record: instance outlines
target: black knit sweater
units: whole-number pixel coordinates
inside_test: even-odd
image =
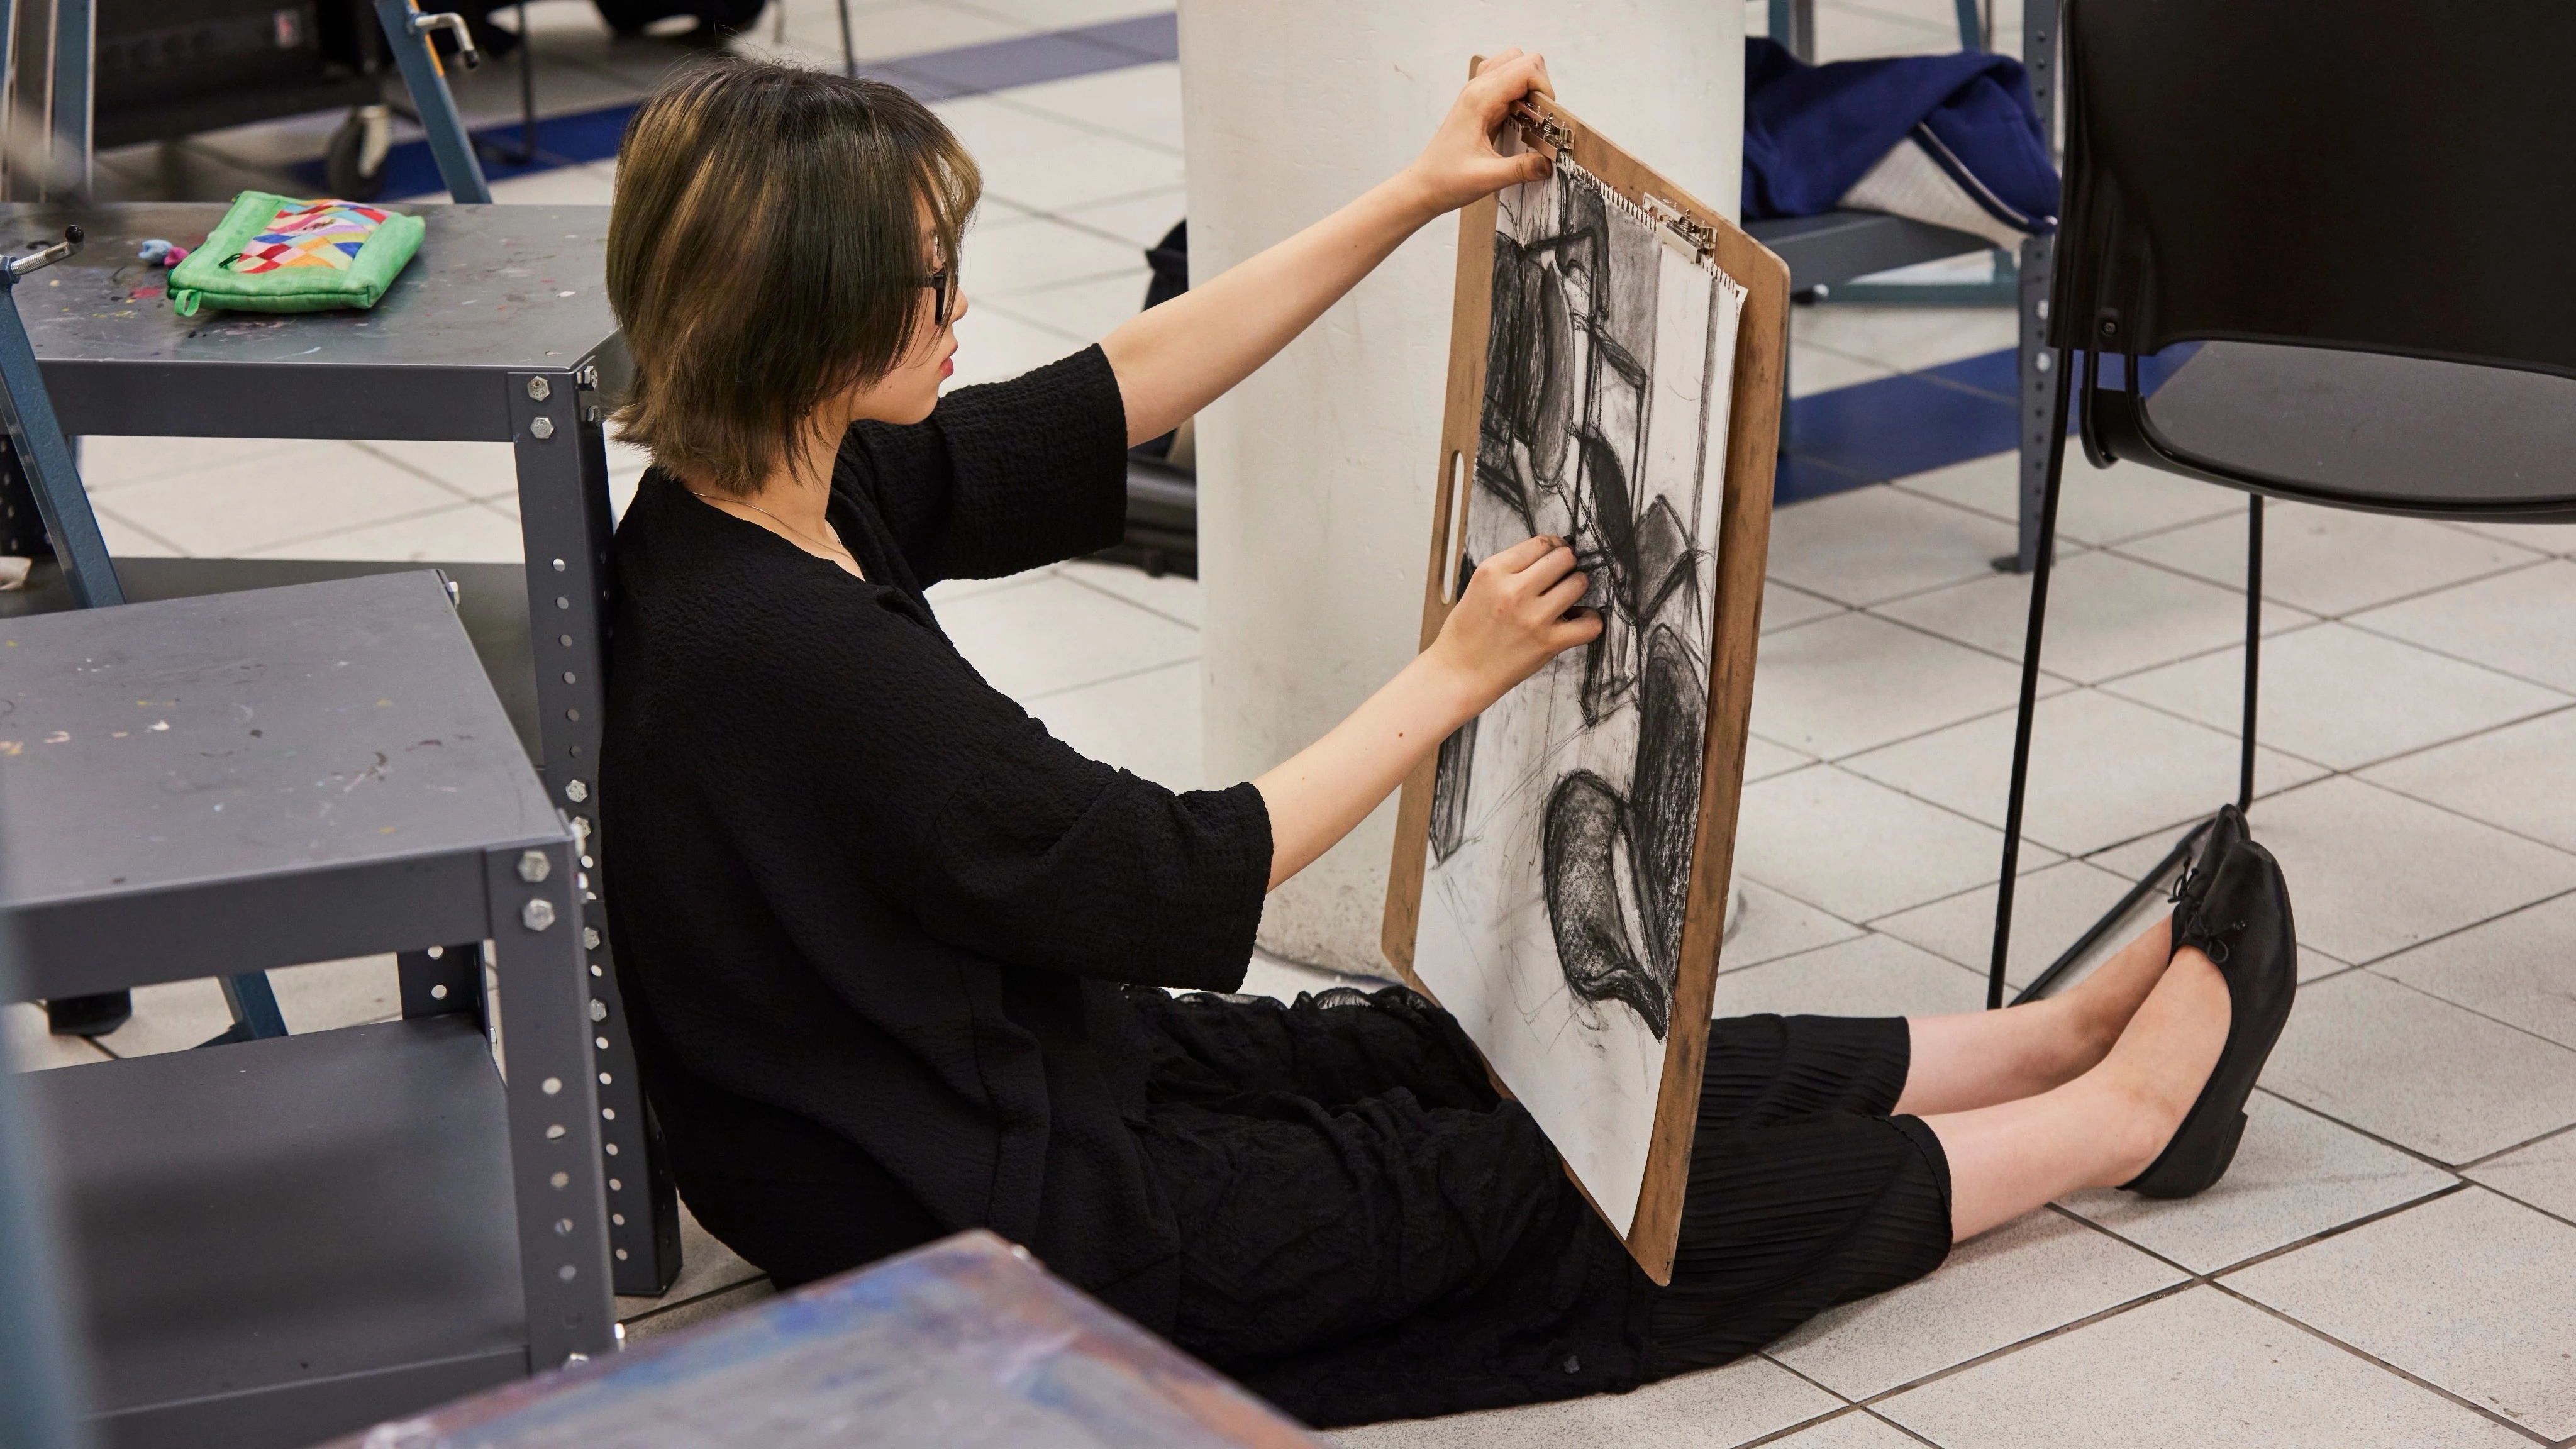
[[[616,535],[617,608],[600,794],[605,892],[646,1083],[686,1196],[718,1236],[729,1190],[746,1181],[832,1185],[834,1247],[779,1243],[769,1266],[791,1279],[975,1224],[1028,1244],[1055,1270],[1151,1325],[1168,1321],[1174,1282],[1174,1224],[1121,1121],[1141,1104],[1145,1056],[1114,982],[1232,991],[1243,980],[1270,864],[1269,818],[1254,787],[1179,794],[1075,753],[979,676],[942,633],[921,590],[939,579],[1001,576],[1112,545],[1123,533],[1125,420],[1115,377],[1097,347],[1013,382],[956,390],[921,425],[854,427],[836,461],[829,518],[868,576],[865,582],[649,472]]]

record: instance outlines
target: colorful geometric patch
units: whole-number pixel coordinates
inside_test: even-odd
[[[278,210],[264,229],[224,264],[235,273],[254,274],[294,267],[322,267],[347,271],[360,250],[389,214],[382,210],[339,199],[289,203]]]

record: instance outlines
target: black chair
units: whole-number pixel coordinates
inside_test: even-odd
[[[2251,493],[2240,804],[2252,800],[2260,610],[2264,498],[2432,519],[2576,523],[2576,288],[2564,280],[2564,240],[2576,226],[2576,125],[2562,99],[2565,57],[2576,52],[2576,8],[2543,0],[2498,0],[2472,9],[2400,0],[2069,0],[2062,18],[2068,102],[2067,190],[2048,321],[2059,408],[2079,402],[2083,450],[2097,467],[2123,460]],[[2026,641],[1989,993],[2001,1005],[2065,438],[2051,444]],[[2202,826],[2185,837],[2123,901],[2021,994],[2037,996],[2187,857]],[[2141,379],[2179,361],[2160,388]]]

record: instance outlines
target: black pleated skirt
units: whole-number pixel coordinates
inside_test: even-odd
[[[1905,1079],[1910,1043],[1903,1018],[1743,1017],[1714,1023],[1673,1282],[1654,1286],[1572,1184],[1544,1136],[1519,1104],[1499,1098],[1456,1022],[1409,991],[1275,1001],[1137,992],[1131,998],[1156,1053],[1137,1142],[1182,1231],[1181,1297],[1174,1341],[1318,1427],[1469,1411],[1616,1390],[1748,1354],[1831,1306],[1899,1286],[1938,1267],[1950,1247],[1949,1172],[1937,1138],[1916,1118],[1890,1116]]]

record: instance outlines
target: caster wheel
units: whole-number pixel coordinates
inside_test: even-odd
[[[385,185],[385,166],[390,144],[390,118],[386,107],[377,105],[356,107],[332,137],[325,159],[326,183],[334,197],[356,201],[371,201],[382,195]]]

